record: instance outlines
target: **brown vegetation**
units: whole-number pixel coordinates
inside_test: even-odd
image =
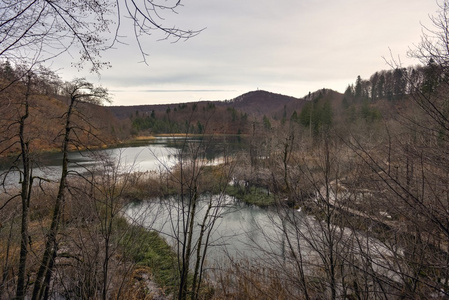
[[[42,76],[23,67],[2,64],[0,82],[1,125],[0,142],[2,156],[13,153],[18,157],[2,173],[9,177],[17,169],[21,177],[12,185],[3,182],[0,197],[0,293],[2,297],[23,299],[30,296],[36,299],[59,297],[87,299],[98,298],[144,299],[163,295],[151,281],[158,268],[169,273],[163,282],[174,297],[181,299],[415,299],[449,298],[449,163],[449,129],[447,27],[448,6],[444,3],[439,16],[433,20],[437,30],[423,36],[423,42],[415,53],[426,65],[407,69],[394,65],[393,70],[376,72],[369,80],[358,79],[343,95],[327,90],[320,90],[300,100],[262,91],[251,92],[224,103],[207,102],[140,108],[126,116],[131,125],[122,127],[96,100],[104,99],[105,93],[82,80],[66,83],[58,81],[47,82]],[[253,245],[260,253],[255,261],[231,259],[227,265],[208,278],[206,271],[211,235],[226,203],[226,187],[231,180],[247,193],[256,186],[272,196],[275,204],[270,207],[269,224],[257,229],[270,246]],[[73,174],[68,168],[67,151],[117,142],[115,137],[158,132],[204,135],[200,143],[188,143],[186,139],[177,153],[178,164],[157,173],[134,173],[130,170],[120,171],[120,163],[101,156],[102,163],[82,174]],[[165,257],[154,255],[148,230],[128,224],[121,214],[128,201],[167,195],[174,197],[167,207],[173,247]],[[244,133],[249,147],[231,157],[225,151],[224,163],[216,167],[208,166],[203,158],[213,142],[203,134]],[[61,175],[55,184],[49,178],[33,176],[33,167],[38,166],[39,151],[57,147],[64,153]]]

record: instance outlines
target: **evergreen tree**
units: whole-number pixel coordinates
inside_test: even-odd
[[[377,99],[378,92],[377,90],[378,88],[379,76],[378,72],[377,72],[373,74],[370,79],[371,87],[371,100],[373,101]]]
[[[265,114],[263,117],[263,122],[264,128],[268,130],[269,129],[271,129],[271,123],[269,119]]]
[[[296,109],[292,114],[290,118],[290,121],[294,122],[299,123],[299,117],[296,111]]]
[[[384,92],[385,86],[385,78],[384,74],[381,74],[379,77],[376,90],[378,99],[379,98],[383,98],[385,94]]]
[[[355,96],[356,98],[360,98],[362,95],[362,80],[360,76],[361,75],[357,76],[355,88]]]

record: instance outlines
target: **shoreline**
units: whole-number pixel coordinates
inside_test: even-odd
[[[117,148],[127,146],[136,146],[143,145],[158,138],[177,138],[214,137],[247,137],[246,134],[203,134],[194,134],[176,133],[171,134],[142,135],[140,135],[135,137],[109,144],[96,145],[92,145],[85,147],[71,147],[68,152],[79,152],[92,150],[109,149]],[[31,151],[30,153],[35,154],[44,154],[61,153],[61,150],[57,148],[42,148],[35,151]],[[14,151],[16,152],[4,153],[0,154],[0,165],[4,161],[20,156],[20,151]]]

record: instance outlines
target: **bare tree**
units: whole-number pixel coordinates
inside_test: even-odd
[[[83,298],[120,299],[125,297],[127,291],[131,289],[136,263],[131,254],[137,248],[143,247],[141,240],[136,231],[142,232],[140,227],[136,226],[131,218],[125,219],[122,214],[128,202],[124,195],[139,179],[141,174],[133,172],[133,165],[126,165],[121,155],[111,155],[105,151],[92,151],[91,158],[98,162],[94,168],[90,168],[75,178],[71,179],[68,185],[68,195],[65,206],[65,228],[61,232],[60,245],[55,263],[52,295],[61,295],[68,298]],[[147,219],[145,223],[151,230],[151,221]]]
[[[29,100],[31,88],[31,76],[27,75],[26,88],[24,107],[24,112],[19,121],[19,134],[22,162],[23,169],[22,167],[23,176],[21,186],[22,214],[21,237],[21,246],[17,287],[17,299],[24,299],[25,289],[25,277],[29,238],[28,233],[28,215],[31,195],[31,191],[33,184],[32,168],[30,156],[29,142],[25,136],[25,122],[29,115]]]
[[[34,179],[40,181],[44,179],[33,175],[33,169],[36,164],[37,157],[33,152],[34,150],[33,143],[40,138],[40,134],[33,130],[34,116],[31,111],[35,108],[36,104],[34,100],[37,94],[36,86],[39,81],[39,74],[36,72],[32,72],[24,66],[14,68],[10,67],[9,72],[9,76],[3,73],[4,79],[3,84],[1,88],[5,88],[2,94],[2,101],[5,106],[3,121],[4,130],[1,134],[1,153],[7,153],[11,151],[18,151],[18,155],[7,170],[1,174],[2,180],[2,187],[6,195],[10,195],[0,207],[1,210],[18,196],[21,200],[21,229],[20,256],[18,265],[17,284],[16,294],[18,299],[23,299],[26,289],[25,279],[27,270],[27,260],[30,244],[30,237],[28,231],[30,204]],[[19,183],[20,191],[17,195],[14,191],[15,187],[10,182],[16,177],[20,177]]]
[[[121,1],[117,0],[85,1],[61,1],[33,0],[23,1],[1,0],[0,5],[0,57],[16,62],[31,64],[49,60],[75,47],[79,49],[79,60],[73,64],[79,66],[86,62],[90,63],[92,71],[99,71],[107,62],[100,61],[100,53],[112,47],[116,42],[120,42],[122,23],[129,18],[132,22],[136,39],[145,62],[146,56],[145,50],[142,46],[141,39],[155,31],[162,32],[166,39],[171,38],[177,40],[190,38],[198,34],[202,30],[184,30],[171,25],[166,25],[163,16],[166,11],[174,12],[181,5],[181,1],[165,1],[143,0],[135,1],[131,0]]]
[[[76,127],[73,118],[77,111],[77,106],[81,103],[85,102],[94,103],[99,103],[108,99],[106,89],[95,87],[83,79],[79,79],[67,85],[66,90],[69,101],[67,111],[63,117],[65,122],[64,129],[61,133],[62,140],[61,150],[63,155],[62,164],[62,169],[57,196],[55,201],[51,223],[46,240],[45,248],[41,263],[35,280],[33,292],[33,299],[41,299],[47,295],[49,291],[49,285],[55,260],[57,253],[57,236],[59,229],[61,218],[61,212],[63,208],[67,182],[67,178],[69,174],[68,163],[68,157],[69,147],[76,139],[72,139],[72,133],[76,133]]]
[[[175,294],[176,299],[200,299],[202,295],[202,288],[205,282],[205,270],[210,251],[218,238],[213,233],[225,209],[229,203],[225,193],[225,189],[230,179],[234,164],[225,157],[225,163],[218,166],[209,166],[206,153],[214,141],[213,137],[201,136],[198,141],[190,141],[188,131],[185,136],[180,142],[180,149],[175,154],[178,163],[172,168],[165,164],[165,170],[168,174],[166,181],[170,188],[176,190],[176,195],[162,202],[167,205],[166,210],[166,222],[164,226],[169,227],[163,232],[168,238],[169,242],[173,244],[178,259],[176,267],[177,277],[174,285],[176,289]],[[208,122],[213,116],[213,112],[207,119],[204,125],[206,129]],[[192,117],[196,108],[192,108],[191,118]],[[187,128],[191,128],[189,119]],[[223,155],[227,155],[227,151],[223,151]]]
[[[420,74],[409,72],[404,74],[410,94],[396,118],[386,122],[386,140],[377,144],[370,144],[352,136],[347,143],[367,170],[365,174],[367,181],[358,183],[361,190],[377,191],[373,199],[364,203],[364,210],[369,211],[368,206],[376,208],[368,212],[372,220],[383,225],[381,233],[383,246],[388,250],[391,256],[379,263],[372,252],[363,250],[367,262],[390,272],[392,280],[387,280],[367,268],[364,273],[380,282],[396,297],[447,297],[449,292],[447,263],[449,255],[447,240],[449,231],[447,210],[448,204],[448,175],[449,167],[447,163],[449,134],[448,99],[449,82],[447,77],[449,56],[448,45],[448,24],[449,2],[441,1],[439,14],[431,17],[433,28],[424,27],[421,43],[408,53],[419,60],[425,65],[419,69]],[[394,61],[390,64],[396,69],[402,67]]]

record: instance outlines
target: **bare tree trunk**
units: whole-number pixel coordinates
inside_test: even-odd
[[[53,263],[50,262],[56,257],[57,245],[57,239],[62,208],[63,210],[64,196],[68,171],[68,147],[70,139],[71,125],[71,117],[75,103],[75,99],[72,97],[67,111],[63,144],[62,151],[63,155],[62,164],[62,170],[58,192],[53,210],[53,214],[50,228],[47,237],[44,253],[36,278],[33,291],[32,300],[38,300],[43,298],[45,290],[49,284],[51,277]]]
[[[31,77],[27,75],[27,87],[24,106],[25,106],[25,113],[20,117],[19,126],[19,135],[23,168],[22,174],[21,189],[22,214],[21,219],[21,233],[20,252],[18,276],[16,295],[16,299],[24,299],[26,292],[25,281],[26,265],[28,254],[28,245],[29,241],[28,230],[28,216],[32,184],[32,173],[30,155],[29,144],[25,136],[25,131],[26,121],[29,116],[29,100],[31,88]]]
[[[108,283],[109,262],[110,256],[110,235],[112,231],[111,226],[112,228],[112,219],[113,218],[108,218],[108,212],[106,207],[106,210],[105,225],[109,227],[104,240],[105,246],[105,257],[103,263],[103,280],[102,295],[102,299],[105,300],[107,299]],[[109,219],[109,225],[107,224],[108,220]]]
[[[207,247],[205,245],[204,250],[203,254],[202,252],[202,244],[205,232],[205,229],[211,208],[212,208],[212,204],[213,203],[209,202],[207,209],[202,222],[200,226],[200,234],[198,238],[197,247],[196,259],[195,263],[193,280],[192,281],[192,289],[191,300],[197,299],[199,295],[198,294],[199,289],[201,281],[200,283],[198,280],[198,278],[202,272],[202,265],[203,259],[206,254]],[[200,257],[202,253],[203,257]]]
[[[57,255],[57,237],[61,220],[61,215],[63,210],[66,186],[67,186],[68,166],[68,155],[72,129],[72,116],[75,112],[75,107],[77,103],[82,102],[100,103],[104,100],[107,100],[107,91],[102,88],[96,88],[91,84],[82,79],[77,79],[67,85],[67,94],[69,98],[69,104],[66,112],[63,116],[65,119],[65,125],[63,134],[62,151],[63,156],[62,161],[62,168],[58,191],[53,209],[53,213],[50,228],[47,234],[43,257],[36,277],[32,296],[32,300],[40,300],[47,294],[51,279],[55,259]]]
[[[189,204],[189,209],[188,222],[186,227],[189,229],[184,233],[186,237],[187,243],[185,248],[183,252],[183,257],[182,262],[183,262],[181,274],[179,292],[178,299],[183,300],[187,299],[188,289],[188,278],[190,271],[190,260],[192,252],[192,247],[193,231],[195,219],[196,209],[198,197],[197,196],[196,188],[192,191],[190,191]]]
[[[335,247],[336,247],[334,239],[335,237],[335,231],[336,225],[333,224],[334,208],[331,202],[331,172],[331,168],[329,142],[329,138],[328,133],[325,133],[324,142],[324,154],[325,158],[323,174],[324,176],[325,193],[324,197],[325,213],[325,223],[326,229],[324,233],[326,240],[325,246],[328,251],[327,255],[328,265],[326,268],[328,268],[328,274],[330,282],[331,295],[331,299],[336,299],[336,260]],[[335,182],[336,187],[339,182]],[[337,193],[338,192],[334,191],[336,197]]]
[[[5,255],[5,262],[3,266],[3,269],[2,280],[0,284],[0,295],[4,295],[3,294],[5,287],[6,282],[8,278],[8,274],[10,269],[9,261],[10,257],[10,250],[12,238],[13,228],[14,223],[12,219],[11,221],[11,225],[10,226]]]

